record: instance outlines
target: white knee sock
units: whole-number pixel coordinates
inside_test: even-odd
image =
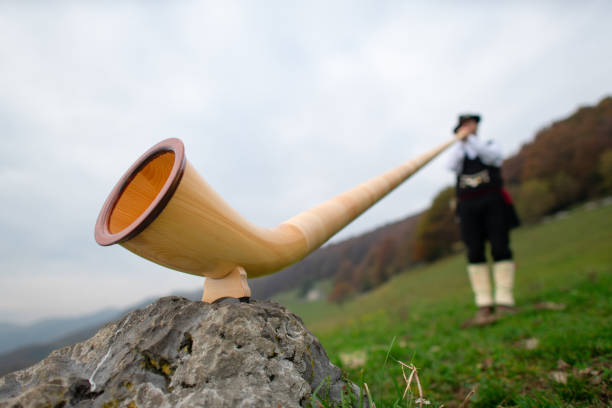
[[[478,307],[493,306],[492,290],[488,265],[485,263],[480,263],[478,264],[468,264],[468,273],[470,281],[475,297],[475,302]]]
[[[502,261],[494,263],[494,267],[493,272],[495,284],[495,305],[514,306],[515,303],[513,293],[515,269],[515,265],[513,261]]]

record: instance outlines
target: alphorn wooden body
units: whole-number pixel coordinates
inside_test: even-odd
[[[273,273],[298,261],[322,245],[332,236],[456,141],[456,137],[431,150],[294,217],[273,228],[262,228],[248,221],[230,206],[195,170],[185,157],[184,144],[178,139],[167,139],[154,146],[139,158],[117,183],[101,210],[95,228],[95,239],[101,245],[119,244],[146,259],[175,270],[205,277],[203,301],[212,302],[226,297],[249,298],[251,293],[245,277],[258,277]]]

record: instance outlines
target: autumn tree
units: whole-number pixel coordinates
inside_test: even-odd
[[[598,166],[604,153],[612,148],[612,97],[606,97],[595,106],[580,108],[568,118],[555,122],[537,133],[534,140],[522,146],[519,152],[505,161],[502,167],[505,180],[512,185],[518,185],[536,179],[547,184],[554,197],[552,208],[562,208],[601,193],[602,173]],[[542,189],[542,185],[535,182],[525,190]]]
[[[332,302],[341,303],[345,301],[355,293],[355,289],[351,285],[350,283],[342,281],[336,281],[329,295],[328,296],[328,300]]]
[[[540,179],[531,179],[521,184],[517,199],[517,210],[521,219],[528,223],[537,221],[543,216],[550,212],[555,207],[555,197],[548,182]]]
[[[610,149],[601,155],[599,166],[599,173],[601,177],[601,185],[603,193],[608,194],[612,194],[612,149]]]
[[[558,171],[552,178],[550,182],[550,189],[554,197],[554,203],[552,206],[556,209],[561,209],[577,201],[581,193],[581,188],[576,178],[563,171]]]
[[[413,253],[415,260],[424,261],[432,261],[452,252],[453,244],[460,239],[459,229],[455,220],[454,202],[455,198],[455,191],[454,187],[447,187],[440,192],[434,199],[430,207],[421,218],[416,231],[414,251]]]

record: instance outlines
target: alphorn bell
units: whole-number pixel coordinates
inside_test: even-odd
[[[183,142],[175,138],[165,140],[152,147],[131,166],[115,186],[100,211],[95,228],[95,239],[101,245],[106,246],[118,243],[136,254],[156,263],[178,271],[206,277],[202,300],[210,303],[227,297],[248,300],[251,294],[246,275],[252,278],[273,273],[300,260],[323,244],[332,236],[456,141],[456,137],[424,154],[351,189],[272,228],[263,228],[249,222],[230,206],[196,171],[186,159]]]

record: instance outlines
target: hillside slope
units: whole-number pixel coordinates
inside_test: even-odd
[[[513,233],[513,244],[518,265],[516,297],[522,313],[502,320],[492,327],[461,330],[459,325],[475,311],[466,274],[464,255],[451,256],[433,264],[406,271],[374,290],[338,306],[324,301],[304,302],[288,292],[275,298],[304,319],[306,324],[321,340],[332,360],[343,368],[355,382],[360,378],[368,383],[378,406],[415,406],[398,402],[404,390],[400,367],[393,359],[414,363],[420,369],[419,374],[427,397],[437,406],[444,403],[446,407],[457,406],[472,388],[479,387],[470,406],[481,407],[502,406],[540,407],[544,406],[575,407],[603,407],[612,402],[612,326],[610,319],[612,312],[612,206],[607,198],[607,205],[586,205],[534,226],[524,227]]]

